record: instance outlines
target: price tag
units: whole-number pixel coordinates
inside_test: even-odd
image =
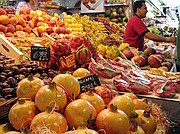
[[[64,21],[64,14],[60,14],[60,18]]]
[[[31,49],[31,60],[38,61],[49,61],[50,59],[50,48],[48,47],[34,46],[32,46]]]
[[[75,60],[75,56],[74,55],[70,55],[66,57],[65,58],[68,69],[69,68],[73,66],[75,66],[76,61]]]
[[[97,75],[92,75],[79,79],[78,80],[80,84],[81,92],[84,92],[91,88],[98,86],[101,86],[100,82]]]

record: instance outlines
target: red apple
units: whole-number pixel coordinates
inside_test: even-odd
[[[56,24],[56,22],[52,20],[51,19],[48,23],[49,28],[50,27],[54,27]]]

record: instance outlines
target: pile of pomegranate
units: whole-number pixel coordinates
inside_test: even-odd
[[[47,84],[41,79],[31,75],[21,80],[17,85],[16,93],[18,100],[11,108],[8,115],[8,121],[11,127],[4,124],[0,125],[0,133],[11,132],[14,134],[26,133],[27,134],[74,134],[78,133],[79,134],[128,134],[140,133],[145,134],[152,134],[161,131],[165,133],[168,128],[167,122],[165,116],[161,114],[164,118],[161,118],[162,121],[156,119],[157,114],[150,112],[155,108],[151,103],[144,99],[139,99],[135,94],[131,93],[127,93],[120,95],[114,90],[110,88],[106,85],[97,86],[93,88],[83,92],[81,92],[79,83],[77,79],[92,75],[87,69],[83,68],[79,68],[71,74],[58,74]],[[164,113],[163,112],[159,110],[159,113]]]

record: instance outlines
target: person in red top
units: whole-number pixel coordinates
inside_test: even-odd
[[[125,33],[123,40],[124,43],[128,43],[132,47],[138,48],[139,51],[142,51],[144,48],[144,37],[145,37],[151,40],[159,42],[169,42],[173,43],[177,40],[176,39],[175,37],[165,37],[154,34],[150,32],[143,22],[142,19],[146,17],[146,13],[148,12],[145,2],[145,1],[140,0],[142,1],[138,1],[134,2],[133,8],[134,12],[134,16],[131,17],[128,22],[126,26]]]

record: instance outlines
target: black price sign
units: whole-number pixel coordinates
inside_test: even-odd
[[[92,75],[79,79],[78,80],[80,84],[81,92],[84,92],[91,88],[98,86],[101,86],[100,82],[97,75]]]
[[[38,61],[49,61],[50,59],[50,48],[48,47],[34,46],[32,46],[31,49],[31,60]]]

